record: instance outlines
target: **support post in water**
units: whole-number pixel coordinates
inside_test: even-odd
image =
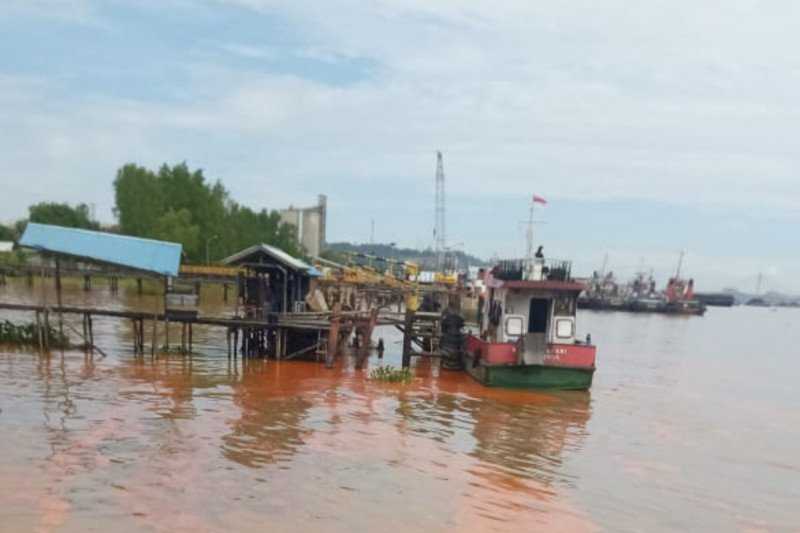
[[[87,313],[86,318],[87,316],[88,333],[89,345],[90,353],[93,353],[94,348],[93,327],[93,320],[91,314]]]
[[[64,336],[63,331],[63,314],[61,309],[62,307],[62,286],[61,277],[60,260],[56,255],[55,262],[55,282],[57,297],[57,303],[59,310],[59,333],[62,340]]]
[[[44,352],[44,344],[42,326],[41,315],[39,311],[36,311],[36,323],[38,340],[39,344],[39,348],[40,352]]]
[[[330,326],[328,336],[328,343],[325,364],[326,368],[332,368],[339,343],[339,336],[341,304],[337,302],[333,308],[333,312],[330,319]]]
[[[373,307],[366,323],[361,327],[361,343],[359,347],[359,351],[356,363],[356,368],[361,369],[369,356],[371,348],[371,339],[373,331],[377,322],[378,312],[377,308]]]
[[[402,368],[410,368],[412,346],[412,334],[414,319],[414,311],[406,308],[403,340],[402,363]]]
[[[165,346],[168,351],[169,349],[169,327],[167,299],[169,280],[168,282],[168,277],[164,276],[164,291],[163,295],[164,319],[165,341]]]

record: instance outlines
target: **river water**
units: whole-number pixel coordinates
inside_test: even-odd
[[[402,531],[800,531],[800,395],[796,389],[800,371],[800,310],[743,308],[711,309],[704,318],[690,318],[585,312],[579,315],[579,331],[590,334],[599,347],[596,378],[590,393],[543,393],[488,390],[461,373],[442,371],[428,360],[416,362],[414,382],[405,386],[376,383],[346,360],[330,371],[318,363],[227,360],[223,330],[196,328],[196,355],[135,358],[132,352],[130,323],[113,319],[97,319],[94,338],[107,357],[71,350],[44,356],[28,349],[0,347],[0,531],[102,531],[349,532]],[[125,286],[114,296],[101,286],[86,294],[75,285],[67,285],[66,303],[152,309],[152,300]],[[0,288],[0,301],[39,301],[41,293],[16,282]],[[203,313],[216,316],[233,311],[221,302],[221,291],[203,294]],[[383,362],[399,366],[400,335],[381,328],[388,350]],[[0,318],[31,320],[23,314],[4,313]]]

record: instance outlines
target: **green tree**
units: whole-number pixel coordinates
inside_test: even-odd
[[[167,210],[164,201],[164,197],[161,185],[156,175],[147,169],[133,164],[124,165],[118,172],[114,182],[115,198],[114,214],[118,217],[120,232],[125,234],[146,237],[152,237],[156,222]]]
[[[15,241],[17,237],[13,228],[0,224],[0,241]]]
[[[200,230],[198,226],[192,223],[192,216],[188,209],[181,209],[177,211],[170,210],[159,218],[156,222],[152,236],[157,239],[172,242],[182,243],[183,250],[187,257],[195,257],[199,254],[200,242]]]
[[[69,227],[99,230],[99,224],[91,219],[89,207],[84,202],[73,207],[65,203],[60,203],[42,202],[29,207],[29,221],[34,222]]]
[[[263,209],[257,212],[232,200],[222,183],[207,181],[201,169],[191,171],[185,162],[174,166],[162,165],[156,173],[133,164],[126,165],[119,170],[114,182],[115,196],[115,213],[122,233],[182,242],[189,261],[202,261],[205,255],[205,242],[209,240],[212,259],[218,259],[257,243],[265,243],[277,246],[294,255],[302,255],[302,249],[297,245],[294,227],[281,224],[279,213]]]

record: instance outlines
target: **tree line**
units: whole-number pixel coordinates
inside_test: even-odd
[[[21,234],[27,221],[90,229],[99,229],[135,236],[182,243],[187,262],[204,262],[207,252],[210,260],[218,260],[256,243],[264,243],[274,245],[293,255],[304,255],[297,241],[294,227],[281,223],[278,212],[265,209],[257,211],[235,202],[220,181],[209,182],[200,169],[192,170],[184,163],[172,166],[164,164],[156,171],[134,164],[127,164],[119,169],[113,183],[115,199],[114,213],[118,221],[117,226],[101,228],[92,218],[87,204],[40,203],[29,207],[29,219],[17,222],[13,227],[0,226],[0,240],[16,240]]]

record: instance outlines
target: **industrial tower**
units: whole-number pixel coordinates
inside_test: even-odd
[[[446,241],[446,227],[445,204],[445,178],[443,166],[443,159],[441,151],[437,151],[437,162],[435,200],[435,217],[434,240],[434,246],[437,257],[437,268],[442,271],[445,267]]]

